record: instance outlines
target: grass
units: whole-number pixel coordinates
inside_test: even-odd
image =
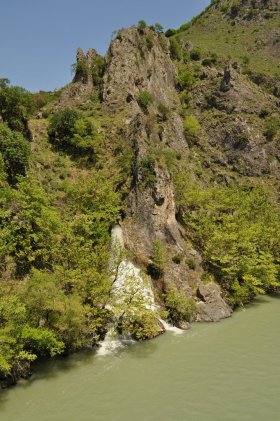
[[[223,13],[219,10],[211,8],[205,13],[188,29],[174,36],[179,40],[181,39],[191,41],[194,46],[202,49],[202,56],[214,52],[220,57],[227,59],[233,59],[246,66],[246,69],[259,73],[280,77],[280,65],[279,56],[277,59],[277,46],[270,48],[266,47],[267,41],[271,38],[273,31],[279,31],[280,25],[280,16],[276,15],[268,20],[264,20],[261,25],[259,21],[246,21],[246,23],[236,23],[233,27],[230,20],[226,19]],[[249,56],[249,62],[245,59]]]

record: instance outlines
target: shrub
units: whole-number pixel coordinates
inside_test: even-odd
[[[76,63],[72,64],[71,69],[73,74],[74,73],[75,73],[74,80],[77,81],[83,80],[87,80],[88,76],[88,72],[89,70],[88,65],[86,60],[84,59],[85,60],[80,60]]]
[[[241,7],[240,1],[238,0],[233,0],[231,7],[231,15],[232,17],[236,17]]]
[[[155,165],[155,161],[154,157],[151,156],[147,156],[142,158],[139,164],[139,169],[141,169],[141,174],[143,181],[145,187],[151,187],[155,184],[156,180],[155,170],[154,169]]]
[[[151,50],[153,46],[153,38],[151,33],[148,33],[146,37],[146,43],[148,50]]]
[[[182,60],[183,53],[182,48],[178,41],[174,38],[171,38],[170,41],[170,50],[171,58],[174,60],[178,60],[178,61]]]
[[[221,12],[223,13],[227,13],[229,9],[229,5],[227,3],[223,3],[220,8]]]
[[[184,125],[185,134],[190,137],[192,137],[196,136],[199,132],[201,128],[200,124],[196,117],[192,115],[190,115],[185,118]]]
[[[187,258],[186,260],[186,264],[188,265],[190,269],[195,270],[196,266],[196,262],[195,259],[191,258]]]
[[[163,33],[163,29],[164,29],[162,25],[159,23],[155,23],[154,28],[155,32],[158,33]]]
[[[167,121],[169,117],[170,113],[170,109],[168,107],[161,103],[159,103],[158,108],[158,109],[160,116],[160,120],[163,121]]]
[[[180,69],[180,70],[177,77],[177,83],[180,90],[183,90],[187,88],[190,88],[194,82],[194,78],[193,74],[190,70],[186,69]]]
[[[88,118],[79,118],[75,123],[72,131],[73,135],[71,139],[71,145],[80,153],[86,152],[88,154],[92,155],[95,149],[99,143],[100,137],[96,126],[92,120]]]
[[[140,20],[138,23],[137,27],[140,33],[143,34],[146,27],[147,27],[147,23],[143,20]]]
[[[179,265],[182,262],[183,258],[183,254],[179,253],[178,253],[172,257],[172,260],[174,263]]]
[[[104,73],[105,65],[105,61],[103,57],[101,56],[97,56],[95,60],[94,64],[92,68],[92,77],[93,85],[96,86],[100,86],[102,81],[102,78]]]
[[[190,58],[195,61],[199,61],[201,58],[201,53],[200,49],[196,48],[192,50],[190,54]]]
[[[267,139],[269,140],[273,140],[273,139],[277,133],[278,130],[280,126],[280,122],[278,118],[274,116],[271,116],[265,120],[265,130],[264,134]]]
[[[168,316],[171,321],[177,323],[181,321],[190,321],[191,317],[195,314],[196,310],[196,306],[195,301],[193,297],[187,298],[183,290],[178,290],[173,284],[169,284],[167,288],[164,296],[166,308],[168,312]]]
[[[165,32],[165,36],[168,37],[170,37],[176,34],[177,31],[174,29],[169,29]]]
[[[11,87],[7,86],[0,89],[0,115],[5,123],[6,122],[10,129],[15,130],[21,132],[24,136],[29,137],[29,132],[27,124],[27,119],[32,113],[35,109],[35,103],[32,94],[20,87]]]
[[[149,106],[153,103],[154,99],[151,93],[147,91],[141,91],[139,94],[138,103],[141,108],[145,111],[147,111]]]
[[[160,240],[155,240],[153,243],[151,257],[151,261],[152,261],[149,267],[151,275],[155,278],[159,278],[163,275],[166,264],[166,251],[163,245]]]
[[[242,59],[244,65],[248,65],[250,62],[250,57],[248,56],[243,56]]]
[[[0,152],[2,155],[6,170],[12,181],[14,180],[16,176],[20,174],[23,175],[25,174],[29,159],[30,155],[30,145],[28,141],[24,138],[22,134],[17,132],[13,132],[6,124],[2,123],[0,126]]]
[[[49,137],[52,143],[60,148],[68,147],[72,144],[73,131],[75,124],[80,117],[80,114],[75,110],[70,108],[66,108],[56,113],[51,117],[48,131]]]

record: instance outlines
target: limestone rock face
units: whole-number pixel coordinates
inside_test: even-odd
[[[205,75],[198,89],[193,92],[194,96],[192,104],[199,114],[205,113],[205,118],[202,122],[203,128],[203,134],[197,143],[205,156],[205,161],[204,165],[220,173],[226,168],[227,173],[233,172],[242,176],[259,177],[271,175],[279,180],[280,176],[280,168],[279,164],[280,154],[277,137],[268,142],[261,127],[257,121],[256,116],[262,115],[263,110],[268,110],[274,116],[279,115],[279,102],[276,97],[265,92],[243,75],[239,66],[234,62],[228,64],[222,74],[213,69],[205,70]],[[219,118],[213,119],[207,117],[207,110],[215,110]],[[275,159],[271,160],[272,155]]]
[[[197,317],[197,322],[215,322],[220,320],[226,318],[230,317],[232,312],[231,308],[225,303],[221,296],[221,290],[219,286],[212,282],[205,285],[202,284],[198,286],[197,295],[200,300],[197,305],[198,310]]]
[[[174,68],[168,52],[161,47],[158,35],[154,33],[151,29],[147,28],[142,33],[136,28],[133,27],[128,29],[124,29],[119,32],[115,40],[111,43],[109,51],[106,58],[107,70],[104,79],[103,98],[106,105],[111,109],[121,108],[119,107],[129,104],[137,110],[137,106],[136,101],[141,90],[148,90],[158,102],[162,102],[166,106],[171,107],[178,104],[178,99],[174,92]],[[147,36],[150,42],[147,45]]]
[[[167,49],[162,42],[167,40],[147,27],[142,33],[136,27],[120,31],[112,43],[106,59],[107,64],[104,79],[103,93],[104,107],[112,113],[118,112],[122,108],[126,109],[127,119],[125,138],[132,144],[134,155],[133,180],[125,217],[121,223],[124,233],[126,248],[130,250],[138,261],[146,266],[150,263],[151,252],[154,240],[160,240],[166,250],[167,262],[164,279],[166,283],[171,281],[176,283],[188,296],[192,295],[191,284],[197,284],[200,277],[199,273],[190,270],[187,265],[179,265],[173,262],[172,257],[181,253],[187,257],[189,252],[184,239],[184,230],[176,219],[176,207],[174,197],[174,189],[170,175],[166,167],[159,165],[158,160],[154,161],[150,154],[151,146],[160,150],[167,148],[174,153],[188,155],[188,148],[183,131],[183,124],[182,119],[176,111],[180,104],[175,85],[176,72]],[[149,114],[142,109],[138,102],[140,91],[147,91],[152,94],[153,102],[149,107]],[[171,111],[167,119],[162,119],[159,110],[159,103]]]
[[[72,107],[82,102],[87,101],[90,95],[94,92],[95,88],[93,85],[92,74],[93,67],[95,63],[98,56],[97,52],[92,48],[85,54],[81,48],[77,48],[76,59],[75,74],[73,80],[63,91],[59,99],[57,106],[57,108]]]

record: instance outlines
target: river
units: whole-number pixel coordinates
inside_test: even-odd
[[[16,387],[0,392],[0,421],[201,421],[280,421],[280,365],[279,361],[280,341],[280,298],[261,297],[244,310],[239,310],[230,319],[214,324],[194,324],[192,329],[180,335],[170,332],[154,340],[125,346],[106,355],[98,355],[94,352],[79,353],[68,358],[44,363],[37,366],[34,374],[30,380],[21,382]]]

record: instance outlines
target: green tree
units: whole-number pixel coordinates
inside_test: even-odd
[[[35,103],[32,94],[20,87],[13,86],[13,87],[5,86],[0,88],[0,115],[5,123],[9,126],[10,129],[15,130],[21,132],[24,136],[28,137],[30,136],[28,126],[28,117],[34,112],[35,108]]]
[[[142,109],[146,112],[147,112],[149,106],[153,103],[154,99],[152,94],[150,92],[146,91],[142,91],[139,93],[138,102],[138,103]]]
[[[18,175],[26,173],[26,168],[27,168],[30,155],[30,144],[20,133],[11,131],[6,124],[0,123],[0,152],[2,156],[5,166],[5,168],[11,180],[14,181]]]
[[[181,61],[183,57],[183,51],[181,46],[176,38],[170,38],[170,51],[171,57],[174,61],[175,60]]]
[[[190,321],[192,316],[196,313],[196,305],[193,297],[186,298],[184,291],[177,289],[174,284],[168,284],[164,297],[165,305],[168,313],[168,317],[170,321],[176,324],[181,321]]]
[[[153,243],[152,247],[151,258],[150,271],[152,275],[153,276],[157,278],[162,277],[164,273],[164,270],[166,266],[166,251],[161,241],[156,239]]]
[[[53,144],[59,148],[66,148],[72,145],[73,131],[77,120],[81,117],[79,112],[70,108],[66,108],[57,112],[51,116],[49,126],[48,132],[50,140]]]
[[[154,26],[155,32],[158,33],[163,33],[164,28],[163,27],[160,23],[155,23]]]
[[[16,264],[18,276],[22,276],[28,273],[32,266],[42,268],[51,265],[52,255],[57,240],[61,222],[57,212],[51,204],[49,199],[45,193],[31,177],[21,177],[17,186],[17,190],[7,189],[0,193],[0,199],[2,203],[2,210],[0,214],[0,245],[2,242],[2,260],[8,254],[13,258]]]
[[[261,187],[238,187],[234,185],[227,188],[214,187],[204,191],[190,184],[184,196],[185,204],[188,208],[184,217],[185,224],[197,246],[203,253],[206,268],[211,272],[227,293],[233,305],[241,305],[251,300],[256,294],[265,292],[278,286],[277,274],[279,269],[279,247],[280,241],[279,234],[280,220],[278,207]]]
[[[184,128],[186,136],[192,138],[198,135],[201,129],[200,124],[196,117],[194,115],[190,115],[186,117],[184,121]]]

